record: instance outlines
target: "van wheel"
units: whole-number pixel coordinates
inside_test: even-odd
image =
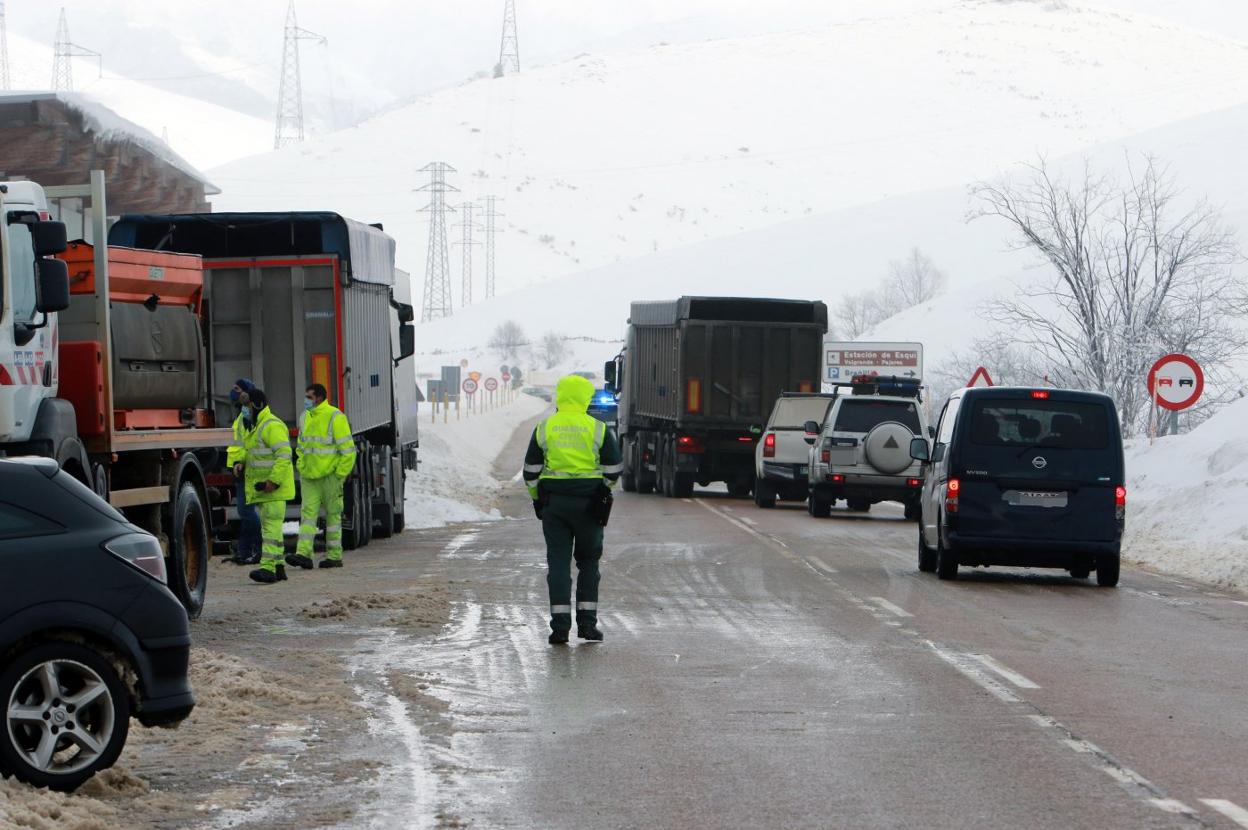
[[[1070,576],[1075,579],[1083,580],[1088,578],[1091,573],[1091,568],[1085,567],[1078,567],[1069,569]]]
[[[775,485],[762,479],[758,479],[755,484],[754,491],[754,502],[758,508],[770,509],[775,507],[776,495]]]
[[[184,482],[179,489],[172,510],[172,522],[168,535],[168,586],[184,606],[190,619],[196,619],[202,611],[205,599],[211,545],[206,511],[195,486],[189,482]]]
[[[1120,557],[1116,555],[1104,555],[1096,557],[1096,581],[1098,586],[1107,588],[1118,586],[1120,571]]]
[[[16,656],[0,675],[0,704],[5,724],[0,729],[0,767],[33,786],[67,792],[77,788],[98,771],[113,766],[122,750],[128,734],[130,712],[127,692],[112,664],[95,651],[78,643],[48,642]]]
[[[931,573],[937,571],[937,552],[935,551],[926,544],[921,525],[918,536],[918,568],[920,572]]]
[[[944,580],[953,580],[957,578],[959,564],[956,554],[945,546],[942,529],[938,526],[935,570],[939,579]]]

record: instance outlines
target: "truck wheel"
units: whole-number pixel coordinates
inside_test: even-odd
[[[1120,572],[1120,557],[1116,555],[1097,555],[1096,560],[1096,581],[1098,586],[1110,588],[1118,586]]]
[[[72,792],[97,772],[114,765],[127,739],[130,713],[128,693],[111,662],[91,648],[72,642],[50,641],[13,657],[0,676],[0,711],[5,719],[0,731],[0,767],[32,786]]]
[[[91,466],[91,485],[93,492],[107,502],[109,489],[107,468],[102,463],[93,463]]]
[[[755,483],[754,492],[754,502],[758,508],[769,509],[775,508],[776,494],[775,488],[773,484],[762,479],[758,479]]]
[[[400,464],[399,475],[396,480],[397,484],[394,500],[393,523],[393,532],[400,535],[405,529],[406,472]]]
[[[676,472],[672,478],[672,496],[676,498],[689,498],[692,496],[694,487],[694,477],[693,473],[685,472]]]
[[[344,502],[342,536],[344,550],[355,550],[362,546],[362,520],[358,479],[350,479],[344,491]]]
[[[828,500],[818,495],[816,492],[812,491],[809,496],[808,505],[808,511],[811,516],[818,518],[825,518],[830,517],[832,505]]]
[[[361,528],[362,528],[361,547],[367,546],[371,542],[373,535],[373,523],[372,484],[375,480],[371,455],[368,451],[367,445],[363,445],[364,454],[363,463],[361,467],[362,475],[360,483]]]
[[[378,465],[380,469],[385,470],[388,481],[388,485],[383,490],[385,500],[373,506],[376,523],[373,529],[373,535],[380,540],[391,537],[394,531],[394,487],[393,466],[389,447],[382,447],[381,452],[381,459]]]
[[[736,480],[728,483],[728,489],[730,496],[738,498],[744,498],[749,497],[752,489],[751,483],[747,480]]]
[[[172,510],[172,523],[168,531],[168,586],[184,606],[190,619],[198,618],[203,609],[211,548],[206,511],[197,489],[189,482],[184,482],[179,489]]]

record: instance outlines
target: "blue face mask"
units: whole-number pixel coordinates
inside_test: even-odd
[[[304,410],[309,410],[313,409],[316,404],[312,399],[305,398],[304,405]]]

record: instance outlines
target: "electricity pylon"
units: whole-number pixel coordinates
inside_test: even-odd
[[[102,75],[102,57],[100,53],[74,44],[70,39],[65,9],[61,7],[54,47],[54,58],[52,78],[52,90],[73,92],[72,59],[75,57],[95,57],[99,63]]]
[[[460,206],[462,213],[462,221],[460,225],[462,232],[462,240],[456,244],[462,248],[462,264],[461,307],[465,307],[473,303],[473,247],[482,244],[473,239],[474,231],[481,228],[475,221],[476,205],[471,202],[465,202]]]
[[[487,195],[484,199],[484,228],[486,237],[485,246],[486,261],[484,298],[489,300],[495,296],[495,268],[496,264],[495,249],[495,239],[497,232],[502,234],[503,230],[497,227],[496,220],[503,215],[496,210],[497,197]]]
[[[430,203],[422,211],[430,214],[430,230],[421,321],[426,322],[452,315],[452,295],[450,279],[446,223],[446,213],[455,210],[446,203],[446,193],[459,191],[446,182],[446,174],[458,172],[446,162],[432,162],[419,172],[429,172],[431,179],[430,183],[418,189],[418,192],[428,192],[431,197]]]
[[[328,44],[325,37],[298,26],[294,0],[290,0],[284,30],[283,55],[275,132],[275,150],[293,143],[303,142],[305,135],[299,49],[299,40],[313,40],[322,45]]]
[[[499,60],[495,68],[495,77],[501,77],[506,74],[520,72],[520,64],[515,0],[505,0],[504,18]]]

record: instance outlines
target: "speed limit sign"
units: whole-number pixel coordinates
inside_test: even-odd
[[[478,385],[476,381],[470,378],[464,380],[462,384],[462,389],[465,394],[472,395],[477,391]]]

